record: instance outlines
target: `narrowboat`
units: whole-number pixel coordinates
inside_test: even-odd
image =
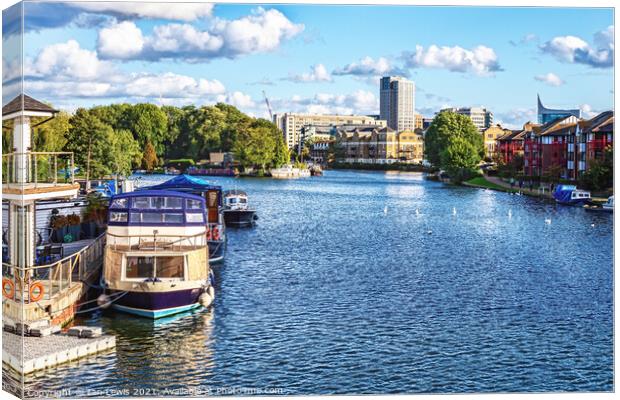
[[[214,299],[213,275],[210,269],[206,219],[207,213],[204,198],[191,194],[161,190],[145,190],[113,196],[109,209],[102,284],[105,289],[103,304],[111,304],[113,309],[144,317],[156,319],[204,306],[208,307]]]
[[[209,247],[210,265],[220,263],[224,261],[226,246],[226,239],[225,224],[223,219],[222,196],[222,190],[221,186],[212,185],[200,178],[184,174],[175,177],[167,181],[160,184],[141,188],[136,190],[170,190],[178,192],[189,193],[197,195],[206,200],[207,216],[206,227],[207,225],[207,236]]]
[[[248,208],[248,197],[246,192],[237,189],[233,190],[225,191],[223,195],[224,203],[224,208],[223,213],[226,226],[243,227],[252,226],[257,218],[255,210]]]
[[[587,203],[591,202],[591,197],[590,192],[578,189],[575,185],[558,185],[553,192],[553,196],[557,203],[567,205],[573,205],[582,206]]]

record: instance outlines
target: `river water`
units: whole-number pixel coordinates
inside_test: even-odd
[[[216,300],[212,308],[155,322],[108,311],[78,322],[103,326],[104,332],[117,336],[117,350],[26,377],[28,391],[69,389],[65,396],[224,394],[305,394],[596,391],[613,391],[613,218],[528,197],[430,182],[418,173],[394,173],[327,171],[323,177],[294,180],[212,178],[211,182],[247,191],[260,219],[254,229],[228,230],[227,262],[216,267]],[[166,176],[148,176],[141,179],[141,185],[164,181]]]

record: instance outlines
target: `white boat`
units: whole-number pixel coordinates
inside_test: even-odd
[[[310,177],[311,173],[309,169],[305,168],[303,169],[294,167],[290,165],[287,165],[279,168],[275,168],[270,170],[271,176],[276,179],[294,179],[299,178]]]
[[[606,202],[601,205],[596,205],[588,204],[584,205],[584,209],[587,211],[602,212],[612,213],[614,208],[614,197],[613,195],[608,198]]]
[[[257,218],[255,214],[255,210],[249,208],[248,203],[248,197],[246,192],[237,189],[233,190],[225,191],[223,195],[224,201],[224,208],[223,213],[226,226],[232,226],[239,227],[252,226]]]
[[[104,263],[103,285],[106,289],[106,297],[101,300],[101,304],[110,304],[117,310],[153,319],[164,317],[203,306],[208,307],[214,299],[213,276],[210,268],[206,221],[207,217],[205,199],[191,194],[160,190],[147,190],[113,196],[110,204]]]

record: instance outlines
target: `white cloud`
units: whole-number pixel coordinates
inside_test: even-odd
[[[377,77],[389,75],[401,75],[405,76],[408,75],[406,70],[396,67],[385,57],[380,57],[376,60],[371,57],[367,56],[360,60],[347,65],[334,71],[334,75],[349,75],[369,77]]]
[[[233,92],[219,98],[218,97],[218,101],[225,102],[239,108],[243,109],[248,108],[252,108],[256,106],[256,103],[252,100],[251,96],[248,95],[239,91],[235,91]]]
[[[328,114],[342,114],[346,115],[355,114],[370,114],[378,112],[379,102],[374,92],[359,90],[349,94],[341,94],[319,93],[311,97],[304,97],[296,95],[286,99],[273,99],[272,104],[275,109],[290,112],[298,112]]]
[[[94,12],[109,13],[132,17],[145,18],[191,21],[211,16],[214,5],[207,3],[146,3],[142,2],[138,3],[124,2],[77,2],[70,5],[87,11]]]
[[[503,127],[511,129],[521,129],[526,122],[537,122],[537,113],[536,109],[532,108],[516,108],[507,111],[495,113],[495,118],[496,122],[502,125]]]
[[[124,21],[102,29],[99,32],[97,45],[99,54],[105,58],[114,58],[125,59],[130,58],[141,52],[144,46],[144,39],[141,30],[132,22],[128,21]]]
[[[65,43],[60,43],[48,46],[43,49],[34,60],[28,59],[25,60],[24,71],[25,75],[42,76],[51,76],[57,79],[93,79],[110,73],[111,65],[104,61],[99,60],[96,52],[81,48],[78,42],[74,40],[70,40]]]
[[[102,29],[99,34],[98,48],[101,55],[108,58],[157,60],[164,59],[183,59],[187,61],[199,61],[221,57],[234,58],[238,56],[272,51],[278,48],[284,40],[292,38],[304,30],[304,24],[295,24],[279,11],[274,9],[266,10],[260,7],[249,15],[235,20],[215,19],[209,29],[202,31],[189,24],[169,24],[154,26],[152,36],[144,36],[133,22],[126,21],[109,28]],[[127,33],[122,38],[115,34],[115,30],[122,24]],[[109,35],[110,40],[106,40],[101,34]],[[124,43],[118,49],[118,39]]]
[[[580,104],[579,108],[581,112],[581,117],[587,119],[592,118],[600,113],[600,111],[597,111],[593,109],[591,105],[587,104]]]
[[[537,35],[533,33],[529,33],[525,35],[518,41],[510,40],[509,39],[509,43],[514,46],[526,45],[532,42],[538,41],[539,39]]]
[[[480,76],[488,76],[497,71],[501,71],[497,55],[493,49],[482,45],[480,45],[470,50],[457,46],[452,47],[432,45],[425,49],[423,46],[417,45],[414,53],[403,53],[407,66],[414,68],[424,68],[445,69],[455,72],[470,72]]]
[[[551,86],[560,86],[564,84],[565,83],[560,77],[553,73],[549,72],[550,73],[535,76],[534,79],[538,81],[543,82]]]
[[[225,89],[224,85],[217,80],[195,79],[191,77],[168,72],[163,74],[139,76],[127,83],[125,93],[130,96],[143,97],[156,97],[160,96],[168,98],[191,97],[205,96],[224,93]]]
[[[286,79],[295,82],[305,83],[312,82],[331,82],[332,78],[331,76],[323,64],[316,64],[311,67],[311,72],[296,75],[292,75]]]
[[[581,38],[569,35],[555,37],[539,47],[543,52],[551,55],[561,62],[585,64],[595,68],[609,68],[613,66],[614,54],[614,26],[610,26],[594,35],[594,47]]]
[[[49,97],[59,98],[66,97],[106,97],[118,94],[118,91],[114,90],[112,84],[105,82],[75,82],[59,81],[39,80],[37,81],[26,81],[24,84],[25,91],[33,94],[40,93],[42,98],[49,99]]]

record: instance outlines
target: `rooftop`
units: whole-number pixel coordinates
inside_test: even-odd
[[[12,100],[5,105],[2,109],[2,114],[3,116],[11,114],[22,111],[31,111],[51,113],[54,114],[59,111],[54,109],[48,105],[41,102],[29,96],[24,94],[20,94]]]

